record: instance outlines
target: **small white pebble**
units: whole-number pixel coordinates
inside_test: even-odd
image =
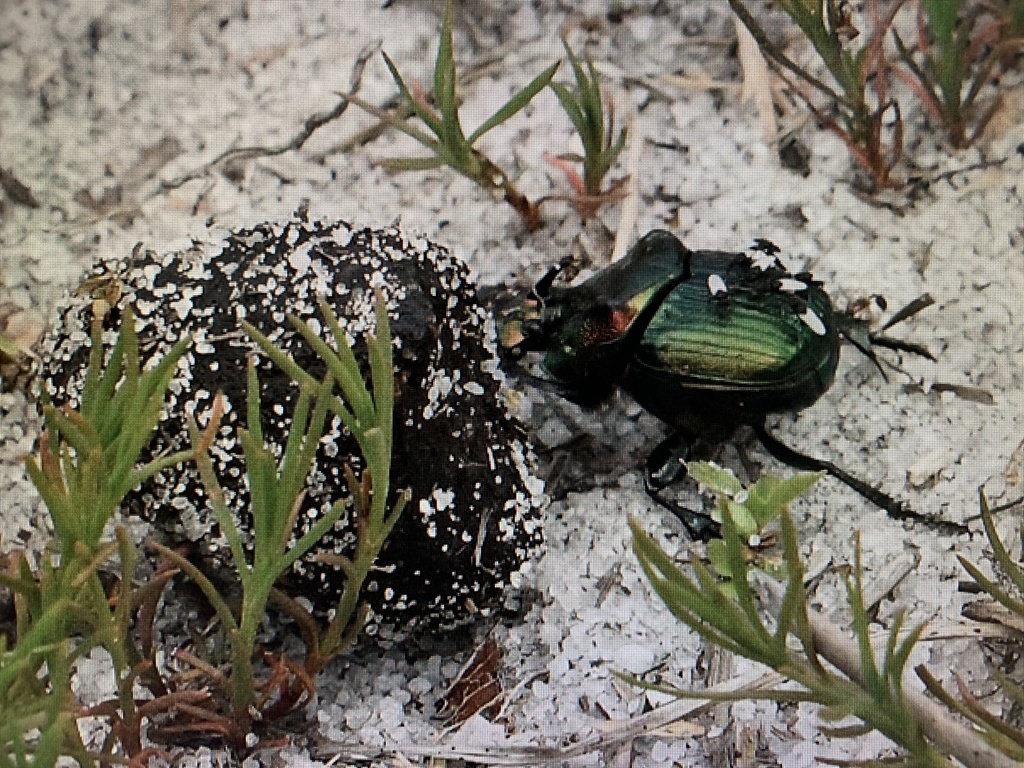
[[[433,685],[430,679],[424,676],[420,676],[408,681],[407,688],[410,693],[416,696],[422,696],[427,693],[432,689]]]

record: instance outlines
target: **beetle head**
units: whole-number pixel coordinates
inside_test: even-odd
[[[556,265],[548,270],[529,293],[521,306],[512,312],[506,317],[499,330],[499,343],[503,356],[518,361],[526,352],[546,350],[548,344],[552,319],[547,317],[546,302],[554,280],[562,269],[562,265]]]
[[[531,290],[521,305],[506,317],[499,330],[499,343],[502,359],[516,362],[529,352],[543,353],[541,365],[548,378],[534,381],[539,385],[553,387],[564,397],[583,405],[593,405],[608,396],[616,385],[620,371],[616,370],[617,346],[623,334],[614,311],[585,288],[578,287],[555,289],[552,284],[565,265],[557,265],[549,270]]]

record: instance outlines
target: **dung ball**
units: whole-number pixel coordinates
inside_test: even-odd
[[[187,416],[208,414],[219,391],[227,405],[211,456],[227,500],[243,527],[250,523],[246,477],[238,430],[246,426],[246,371],[248,358],[257,354],[264,440],[284,448],[298,391],[293,381],[261,354],[239,326],[242,318],[254,325],[314,376],[323,373],[321,362],[287,320],[289,314],[321,324],[316,298],[323,297],[333,309],[364,364],[363,336],[373,327],[376,292],[385,297],[392,329],[396,372],[395,432],[391,487],[411,490],[411,498],[364,587],[362,597],[371,610],[366,632],[387,636],[401,630],[455,626],[501,605],[516,588],[542,544],[540,517],[542,485],[529,471],[530,452],[520,428],[504,409],[489,314],[478,300],[465,266],[443,247],[404,235],[399,229],[355,229],[344,223],[312,223],[300,219],[283,225],[263,224],[234,232],[219,244],[196,242],[186,251],[161,254],[138,247],[129,259],[98,263],[88,284],[117,286],[104,294],[112,306],[105,316],[105,343],[111,344],[127,307],[135,313],[142,360],[167,353],[186,333],[194,338],[169,388],[167,412],[144,459],[188,447]],[[217,528],[195,465],[191,463],[161,472],[127,499],[128,512],[149,518],[175,538],[196,542],[212,561],[226,562],[229,550]],[[87,295],[71,297],[46,341],[42,380],[55,404],[78,404],[89,354],[93,301]],[[323,612],[336,605],[346,579],[332,554],[351,555],[356,541],[356,522],[347,512],[306,558],[297,562],[284,587],[294,596],[304,596]],[[344,466],[363,467],[356,442],[336,417],[321,439],[296,528],[299,536],[335,502],[348,496]]]

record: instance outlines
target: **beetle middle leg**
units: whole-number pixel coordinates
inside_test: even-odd
[[[720,526],[705,513],[694,511],[664,497],[662,493],[667,487],[687,476],[686,463],[692,452],[695,442],[693,436],[682,430],[678,430],[661,442],[649,455],[644,473],[645,489],[649,497],[678,517],[685,526],[693,539],[705,541],[720,536]]]
[[[902,520],[907,519],[917,520],[943,531],[959,533],[967,530],[966,526],[917,512],[887,494],[864,481],[853,476],[833,463],[803,454],[787,446],[769,433],[763,422],[751,425],[755,435],[767,451],[778,460],[796,469],[811,471],[823,471],[834,477],[883,510],[891,517]]]

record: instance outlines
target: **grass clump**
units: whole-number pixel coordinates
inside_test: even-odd
[[[352,94],[344,94],[345,98],[379,119],[382,124],[408,135],[430,151],[426,157],[390,158],[381,161],[384,167],[393,171],[423,171],[443,167],[450,167],[509,204],[519,213],[529,231],[535,231],[541,224],[541,200],[531,201],[517,189],[511,175],[476,147],[477,142],[487,133],[516,115],[548,86],[553,90],[580,139],[584,154],[545,155],[546,159],[565,173],[574,192],[568,199],[585,219],[594,215],[601,205],[622,198],[621,189],[627,179],[619,179],[604,187],[604,180],[625,146],[627,135],[625,127],[616,130],[613,107],[603,98],[595,67],[588,58],[585,65],[563,38],[563,45],[573,69],[575,87],[552,81],[561,62],[555,62],[542,71],[467,136],[459,116],[458,79],[453,45],[454,1],[445,0],[440,39],[434,68],[432,99],[414,84],[410,85],[389,56],[383,53],[384,61],[399,91],[403,107],[397,112],[388,112]],[[572,165],[576,163],[582,164],[582,177]]]
[[[10,557],[0,583],[14,591],[17,616],[15,636],[0,640],[0,766],[53,766],[64,755],[84,766],[149,759],[162,741],[215,738],[241,751],[253,747],[252,732],[287,714],[315,695],[314,676],[330,658],[347,649],[364,625],[358,597],[364,581],[407,501],[407,493],[394,494],[389,488],[395,388],[390,330],[384,301],[377,299],[376,334],[368,338],[369,387],[334,313],[322,302],[320,306],[335,343],[320,339],[310,327],[293,318],[292,322],[327,365],[324,377],[314,379],[250,325],[245,330],[277,364],[293,375],[300,389],[286,445],[278,452],[264,443],[260,421],[260,389],[254,366],[249,369],[248,431],[241,431],[251,503],[251,530],[243,531],[226,504],[208,454],[220,425],[221,397],[217,398],[206,429],[191,425],[193,448],[138,464],[164,409],[165,394],[189,339],[143,370],[132,314],[127,314],[111,353],[104,356],[102,320],[97,313],[81,405],[76,409],[44,406],[45,427],[38,456],[27,459],[27,469],[47,507],[55,531],[51,548],[36,564],[24,553]],[[161,543],[147,540],[148,549],[159,556],[155,570],[141,569],[141,553],[122,528],[110,525],[124,497],[158,471],[195,458],[220,528],[228,542],[243,597],[237,605],[185,556]],[[306,610],[274,589],[278,578],[309,551],[350,505],[355,516],[358,540],[353,558],[342,564],[348,579],[331,623],[322,628]],[[158,604],[168,583],[179,571],[194,580],[214,609],[228,644],[224,665],[188,653],[159,647],[154,624]],[[313,460],[327,417],[337,413],[358,441],[366,466],[360,475],[347,468],[352,499],[340,500],[304,534],[296,536],[295,525]],[[300,624],[307,650],[301,663],[259,648],[258,633],[270,600],[279,600]],[[112,660],[114,698],[86,708],[72,694],[75,663],[98,649]],[[79,734],[78,721],[82,716],[103,717],[110,729],[100,752],[88,751]],[[158,662],[158,653],[191,667],[177,675]]]
[[[900,104],[893,92],[893,78],[901,80],[921,102],[930,118],[941,127],[952,147],[963,148],[977,142],[1001,105],[1000,85],[1003,76],[1019,62],[1019,54],[1024,44],[1024,1],[998,0],[989,4],[958,0],[894,0],[890,2],[867,0],[858,16],[844,0],[780,0],[777,4],[812,47],[825,70],[825,79],[792,59],[752,13],[746,0],[728,0],[733,11],[754,37],[764,54],[808,107],[818,121],[841,137],[855,161],[867,171],[875,188],[900,187],[904,182],[893,173],[902,156],[904,128]],[[897,16],[914,11],[916,38],[909,43],[898,33]]]
[[[344,94],[347,98],[388,125],[411,137],[431,151],[431,156],[419,158],[391,158],[383,162],[384,167],[394,171],[421,171],[447,166],[467,177],[485,189],[501,197],[521,215],[528,229],[532,231],[540,226],[540,209],[516,188],[510,175],[475,147],[476,142],[492,129],[504,123],[528,105],[550,82],[558,68],[559,61],[548,67],[467,136],[461,124],[457,91],[458,75],[455,62],[453,38],[454,0],[446,0],[440,39],[433,76],[433,107],[428,103],[425,96],[409,88],[394,62],[384,53],[384,60],[398,88],[404,104],[422,124],[422,128],[407,119],[395,116],[351,94]]]
[[[407,493],[392,498],[389,486],[393,428],[394,380],[391,338],[385,303],[378,298],[376,313],[377,333],[366,338],[370,367],[371,387],[365,384],[358,362],[332,309],[321,299],[319,306],[334,339],[333,345],[318,337],[312,327],[292,317],[292,324],[326,364],[327,371],[320,380],[310,375],[253,326],[243,321],[244,330],[274,363],[290,374],[300,388],[288,439],[279,461],[272,446],[265,444],[260,424],[261,402],[254,364],[249,367],[248,430],[240,430],[250,493],[251,546],[227,505],[208,454],[218,423],[217,414],[202,434],[193,423],[191,429],[198,467],[219,525],[228,542],[243,596],[237,615],[215,584],[184,556],[153,540],[148,544],[194,580],[214,608],[230,644],[230,675],[214,671],[191,655],[185,659],[221,690],[225,700],[194,710],[186,726],[196,732],[211,731],[225,734],[229,742],[241,749],[256,719],[276,719],[309,700],[314,692],[313,677],[332,658],[353,643],[363,625],[358,599],[363,583],[407,501]],[[274,588],[277,581],[323,537],[353,503],[358,537],[354,559],[340,559],[348,580],[330,623],[322,628],[306,609]],[[328,416],[337,413],[354,436],[367,465],[360,477],[346,467],[352,499],[340,499],[301,536],[296,537],[295,528],[312,465]],[[307,653],[300,664],[282,656],[263,655],[272,674],[260,680],[253,665],[258,656],[257,635],[271,599],[281,603],[301,627]]]
[[[894,28],[892,35],[903,67],[894,67],[894,73],[909,86],[925,107],[928,115],[946,131],[950,143],[957,148],[968,147],[977,142],[1002,104],[999,82],[1013,64],[1015,55],[1024,47],[1024,3],[1020,0],[1003,0],[989,4],[967,3],[960,0],[918,0],[916,17],[916,42],[906,44]]]
[[[829,721],[853,715],[864,727],[827,729],[826,736],[855,736],[875,729],[905,750],[894,764],[921,766],[951,766],[954,759],[967,766],[1012,766],[1024,757],[1024,731],[989,712],[960,682],[960,699],[948,693],[923,664],[913,668],[932,698],[906,685],[908,663],[925,625],[906,629],[904,612],[897,613],[880,647],[872,638],[869,607],[864,597],[859,537],[850,573],[845,577],[847,604],[852,618],[849,634],[809,605],[796,530],[784,500],[778,507],[782,550],[776,566],[762,567],[768,560],[749,549],[744,512],[735,505],[737,496],[746,504],[749,493],[724,471],[698,466],[697,471],[724,499],[716,512],[722,526],[722,538],[709,567],[695,559],[686,573],[635,521],[631,521],[634,551],[654,589],[673,614],[710,643],[770,667],[796,686],[792,687],[724,693],[659,688],[677,696],[725,701],[753,698],[817,703]],[[1018,594],[1012,595],[963,557],[959,560],[985,592],[1019,620],[1024,619],[1024,570],[1011,558],[996,533],[989,508],[982,493],[982,517],[996,563]],[[1018,706],[1024,705],[1024,690],[997,669],[994,673],[1006,696]],[[815,477],[784,480],[773,478],[770,485],[797,492]]]
[[[111,354],[104,360],[102,320],[97,316],[92,327],[92,348],[80,405],[77,410],[43,404],[44,426],[37,456],[26,459],[27,471],[46,505],[54,533],[50,549],[34,564],[25,552],[10,556],[0,582],[14,592],[16,615],[16,637],[0,639],[0,765],[51,766],[64,754],[84,765],[97,765],[102,756],[88,754],[77,730],[77,719],[89,712],[76,703],[71,693],[72,673],[77,660],[100,647],[112,660],[119,722],[139,723],[139,708],[132,690],[145,656],[131,633],[133,614],[144,594],[132,582],[138,556],[135,546],[119,527],[110,535],[109,526],[124,497],[153,474],[190,458],[191,452],[178,452],[138,466],[140,455],[151,438],[163,408],[166,389],[191,340],[182,341],[158,363],[143,371],[132,314],[127,313]],[[122,577],[112,591],[106,587],[100,573],[109,570],[120,571]],[[125,736],[125,749],[136,754],[142,750],[137,734]]]
[[[628,179],[623,177],[611,183],[607,189],[602,189],[605,177],[625,147],[628,129],[621,127],[616,136],[613,104],[609,101],[606,111],[597,73],[592,61],[588,56],[585,68],[564,37],[562,43],[571,64],[575,81],[575,88],[553,81],[550,86],[570,120],[582,144],[583,155],[571,154],[556,157],[548,156],[547,160],[564,171],[575,194],[571,201],[584,219],[591,218],[602,204],[620,197],[620,189]],[[581,164],[584,170],[582,177],[572,168],[571,163]]]
[[[903,148],[903,125],[898,103],[888,93],[884,39],[901,4],[891,2],[883,13],[878,0],[867,0],[869,28],[864,36],[854,26],[846,4],[835,0],[780,0],[779,7],[795,24],[811,45],[823,64],[832,82],[825,81],[790,58],[749,10],[744,0],[729,0],[730,7],[751,33],[769,61],[776,65],[777,70],[797,79],[794,89],[818,120],[843,140],[853,158],[868,171],[876,187],[882,188],[896,185],[891,173],[901,157]],[[806,88],[824,98],[824,105],[806,93]]]

